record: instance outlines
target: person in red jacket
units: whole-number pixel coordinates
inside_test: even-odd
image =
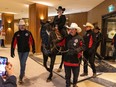
[[[95,51],[96,47],[96,42],[97,40],[94,32],[93,31],[94,27],[91,23],[87,22],[86,25],[84,25],[86,32],[86,33],[83,38],[84,38],[85,46],[86,48],[84,52],[83,51],[84,59],[84,68],[83,73],[79,76],[87,76],[88,74],[88,60],[90,64],[90,66],[92,69],[93,73],[93,77],[97,76],[96,75],[96,70],[94,62],[95,60],[95,56],[94,58],[95,53],[96,49]]]
[[[64,52],[64,63],[65,75],[66,83],[66,87],[70,87],[71,85],[71,71],[73,75],[73,87],[79,87],[75,84],[77,84],[79,72],[80,70],[80,65],[81,61],[80,61],[82,54],[83,49],[84,51],[84,43],[83,38],[77,33],[81,32],[81,28],[75,23],[71,23],[70,27],[68,27],[69,29],[69,35],[66,37],[65,38],[63,41],[64,41],[64,46],[65,46],[64,48],[66,52],[65,54]]]
[[[29,53],[30,49],[30,45],[32,45],[32,52],[35,53],[35,45],[33,37],[30,31],[26,30],[26,28],[24,20],[21,19],[19,22],[19,30],[16,32],[15,33],[12,39],[11,48],[11,57],[14,57],[15,56],[14,51],[17,44],[17,46],[19,59],[20,61],[20,65],[21,69],[20,70],[19,83],[22,84],[23,82],[23,78],[25,74],[26,63]]]

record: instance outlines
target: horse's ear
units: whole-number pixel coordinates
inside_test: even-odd
[[[42,25],[46,24],[41,20],[40,19],[40,24]]]

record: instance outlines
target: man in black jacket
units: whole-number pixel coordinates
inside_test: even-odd
[[[65,47],[64,47],[66,51],[66,53],[64,53],[64,61],[65,75],[66,83],[66,87],[70,87],[71,83],[70,84],[71,80],[71,71],[73,75],[73,87],[78,87],[76,84],[78,80],[78,77],[80,69],[80,63],[82,62],[80,62],[82,54],[82,52],[84,49],[84,43],[83,38],[77,33],[81,32],[81,28],[75,23],[71,23],[71,26],[69,28],[69,35],[63,40],[65,45]]]
[[[30,49],[30,44],[32,47],[32,52],[35,53],[35,45],[33,37],[30,31],[26,30],[26,28],[24,20],[20,20],[19,23],[19,31],[15,32],[15,33],[12,40],[11,47],[11,57],[14,57],[15,56],[14,51],[17,44],[19,58],[20,62],[20,67],[21,67],[20,71],[19,82],[21,84],[24,82],[22,81],[25,74],[26,63]]]
[[[94,32],[97,40],[96,43],[96,48],[95,57],[96,55],[99,60],[101,60],[104,58],[97,52],[98,46],[99,48],[100,42],[101,42],[103,38],[101,32],[99,31],[100,29],[97,25],[94,29]]]
[[[96,71],[94,62],[95,60],[94,56],[95,54],[96,40],[95,33],[93,31],[94,27],[91,23],[87,22],[86,25],[84,25],[86,32],[86,34],[84,36],[84,40],[86,48],[86,49],[83,54],[84,56],[84,68],[83,73],[79,76],[87,76],[88,74],[88,62],[86,61],[89,61],[91,67],[93,72],[93,77],[97,76],[96,75]]]
[[[7,68],[5,68],[7,73],[7,77],[0,77],[0,87],[17,87],[16,80],[16,78],[13,73],[13,69],[11,64],[10,63],[5,67]],[[5,82],[3,79],[3,78],[7,80]]]

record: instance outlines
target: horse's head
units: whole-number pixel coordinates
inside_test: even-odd
[[[51,23],[47,21],[48,22],[41,22],[42,27],[40,28],[47,30],[48,31],[52,31],[53,29],[52,23]]]

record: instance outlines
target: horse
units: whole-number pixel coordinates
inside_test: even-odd
[[[63,38],[59,35],[58,36],[59,32],[55,32],[55,30],[53,26],[48,22],[45,23],[41,23],[42,26],[41,27],[40,36],[41,34],[42,43],[41,50],[43,54],[43,64],[47,71],[50,73],[46,81],[49,82],[52,80],[53,73],[53,69],[56,57],[56,56],[60,51],[61,53],[61,47],[57,45],[56,44],[61,40],[58,40]],[[50,64],[49,69],[47,65],[48,57],[50,57]],[[61,69],[63,64],[63,57],[59,68]]]

